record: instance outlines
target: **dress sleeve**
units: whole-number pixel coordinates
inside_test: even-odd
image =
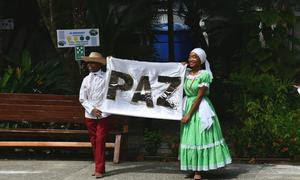
[[[210,73],[206,71],[205,71],[201,73],[199,79],[199,83],[198,87],[202,87],[204,86],[209,88],[210,83],[211,85],[212,79]]]

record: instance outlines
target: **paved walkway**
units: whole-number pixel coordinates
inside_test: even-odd
[[[96,179],[90,175],[93,170],[93,164],[89,161],[45,160],[0,160],[0,180],[69,180],[91,180]],[[123,162],[116,165],[108,161],[106,168],[108,173],[102,180],[180,180],[185,179],[185,173],[178,170],[178,162]],[[204,179],[239,179],[248,180],[246,179],[265,180],[269,179],[293,180],[300,179],[300,165],[270,164],[258,164],[254,165],[234,163],[224,168],[204,173],[203,174]]]

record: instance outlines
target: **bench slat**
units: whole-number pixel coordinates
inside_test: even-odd
[[[83,108],[82,108],[79,106],[57,105],[39,105],[33,104],[35,105],[29,104],[20,105],[18,104],[11,105],[9,104],[1,104],[0,102],[0,112],[7,110],[11,110],[9,111],[12,112],[19,110],[36,110],[53,111],[62,111],[67,113],[70,112],[74,112],[78,113],[78,110],[80,113],[83,112]]]
[[[89,132],[86,130],[73,130],[57,129],[25,129],[21,128],[19,129],[0,129],[0,133],[39,133],[56,134],[86,134]]]
[[[83,113],[75,112],[65,112],[47,111],[43,111],[39,110],[35,111],[27,110],[17,110],[13,112],[9,111],[0,111],[0,116],[4,118],[2,118],[4,120],[6,116],[9,117],[19,117],[26,116],[32,117],[35,119],[43,119],[41,118],[47,119],[52,118],[54,119],[69,118],[71,119],[75,117],[78,118],[82,118],[80,119],[84,120]]]
[[[22,115],[27,116],[25,115],[30,115],[33,117],[38,116],[42,116],[38,118],[46,117],[46,119],[50,117],[56,118],[57,117],[62,117],[66,118],[67,117],[71,117],[71,118],[75,116],[78,117],[82,117],[80,118],[84,119],[83,112],[79,111],[75,112],[61,111],[48,110],[50,111],[42,110],[27,110],[20,109],[16,110],[0,110],[0,113],[2,117],[7,115],[8,116],[13,116]]]
[[[88,142],[42,142],[24,141],[7,141],[3,142],[0,142],[0,147],[91,147],[91,144]]]
[[[30,116],[21,115],[23,116],[13,115],[9,115],[1,116],[0,114],[0,119],[3,121],[17,121],[15,122],[22,121],[39,122],[45,122],[52,123],[50,122],[61,123],[71,123],[84,124],[84,120],[80,117],[77,117],[75,116],[71,118],[70,119],[69,115],[67,120],[66,117],[58,117],[52,118],[54,117],[48,117],[47,119],[44,117],[33,117],[29,115]]]
[[[32,100],[14,99],[6,99],[0,98],[1,100],[0,104],[14,105],[17,104],[21,105],[22,104],[33,105],[31,104],[44,105],[56,105],[73,106],[80,106],[80,104],[78,100],[77,101],[67,100],[37,100]]]
[[[0,140],[0,147],[84,147],[89,148],[91,147],[91,143],[89,142],[53,142],[49,141],[47,142],[29,141],[5,141],[1,142]],[[115,143],[105,143],[105,147],[108,148],[113,148],[115,147]]]
[[[36,94],[18,93],[0,93],[0,99],[6,98],[7,99],[24,99],[33,100],[31,99],[40,100],[38,99],[47,100],[47,99],[54,100],[73,100],[78,101],[78,96],[70,95],[61,95],[43,94]]]
[[[69,135],[76,134],[86,134],[89,132],[86,130],[77,130],[59,129],[37,129],[17,128],[15,129],[0,129],[0,133],[13,134],[23,134],[27,133],[38,134],[44,134],[42,133],[51,134],[71,134]],[[123,132],[115,130],[113,131],[109,131],[108,134],[115,135],[120,135],[128,132]]]

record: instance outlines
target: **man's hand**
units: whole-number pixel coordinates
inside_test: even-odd
[[[190,117],[189,115],[185,115],[184,117],[183,115],[183,119],[182,117],[181,122],[185,124],[186,123],[189,121]]]
[[[92,115],[98,118],[100,118],[102,114],[103,113],[99,110],[95,108],[94,108],[91,113]]]

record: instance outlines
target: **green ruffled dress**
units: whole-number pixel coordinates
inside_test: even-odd
[[[211,116],[212,124],[205,129],[202,128],[203,124],[199,115],[199,108],[194,112],[190,120],[185,124],[181,123],[180,142],[179,152],[180,166],[180,170],[205,171],[211,170],[223,167],[227,164],[231,163],[231,157],[227,146],[223,137],[218,118],[213,107],[211,102],[208,98],[209,90],[207,90],[203,98],[206,100],[208,109],[210,109],[214,116]],[[198,91],[199,87],[206,86],[207,88],[212,81],[211,76],[208,71],[200,70],[197,75],[193,76],[189,75],[186,76],[184,84],[184,89],[186,96],[185,104],[184,109],[184,115],[188,112],[197,96]]]

